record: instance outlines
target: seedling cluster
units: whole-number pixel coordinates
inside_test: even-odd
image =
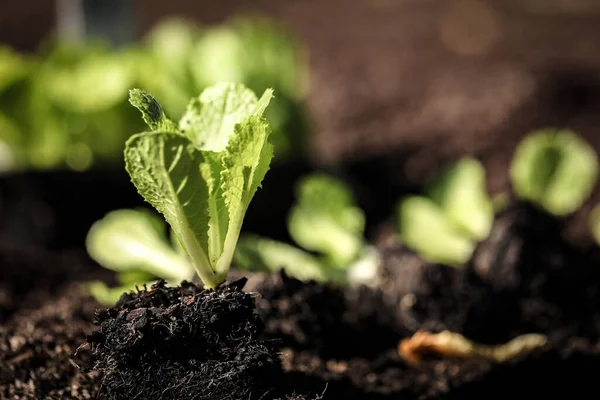
[[[484,167],[476,159],[465,158],[442,173],[428,188],[424,196],[408,196],[399,202],[397,215],[398,231],[402,242],[430,261],[459,267],[469,261],[478,243],[488,237],[498,207],[505,194],[493,198],[487,193]],[[563,217],[576,211],[590,195],[598,175],[598,161],[594,150],[583,140],[570,131],[546,129],[530,133],[517,147],[510,168],[510,176],[515,197],[530,203],[554,216]]]

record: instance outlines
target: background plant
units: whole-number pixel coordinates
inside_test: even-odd
[[[141,130],[143,126],[127,102],[127,89],[138,86],[160,97],[168,114],[179,118],[185,111],[188,100],[210,85],[222,81],[241,81],[257,93],[273,86],[279,94],[267,112],[273,127],[273,141],[281,161],[304,154],[308,121],[303,104],[307,86],[306,58],[300,45],[289,32],[263,17],[253,15],[233,18],[220,26],[202,27],[180,19],[167,20],[157,26],[138,43],[115,50],[99,39],[81,43],[49,40],[33,55],[20,54],[7,47],[0,47],[0,170],[67,168],[83,171],[95,164],[114,166],[122,163],[123,143],[131,133]]]
[[[299,180],[296,185],[296,202],[290,211],[288,219],[288,230],[291,237],[300,247],[249,233],[242,235],[235,253],[235,264],[243,269],[274,272],[282,269],[290,276],[300,280],[312,280],[323,283],[338,284],[372,284],[376,283],[380,259],[377,251],[368,245],[364,237],[365,217],[363,211],[356,205],[350,190],[344,183],[326,174],[314,173]]]
[[[410,248],[418,252],[424,259],[453,266],[461,266],[469,260],[478,242],[486,238],[491,230],[494,218],[494,204],[487,192],[486,186],[485,171],[480,162],[472,158],[464,158],[441,173],[427,188],[424,195],[416,196],[407,196],[400,201],[397,208],[397,226],[401,241]]]

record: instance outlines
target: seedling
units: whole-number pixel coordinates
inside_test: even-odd
[[[192,100],[180,121],[176,123],[167,118],[158,102],[148,93],[135,89],[130,92],[130,103],[140,110],[151,131],[133,135],[126,143],[125,155],[126,169],[139,193],[162,214],[170,226],[175,239],[206,287],[214,289],[224,282],[232,260],[246,210],[269,168],[274,151],[268,140],[270,132],[269,124],[262,116],[272,96],[272,90],[267,90],[259,100],[251,90],[240,84],[222,83],[208,88],[197,98]],[[88,250],[102,263],[123,270],[132,266],[162,277],[177,279],[188,278],[188,271],[181,259],[161,241],[152,223],[126,211],[120,211],[118,215],[109,216],[92,230],[88,239]],[[120,245],[123,257],[117,261],[109,252]],[[123,249],[127,239],[131,245]]]
[[[318,282],[335,284],[374,283],[376,278],[380,255],[371,247],[367,245],[364,236],[365,217],[363,212],[356,205],[349,189],[343,183],[328,175],[318,173],[302,178],[296,186],[297,203],[293,206],[288,218],[288,230],[292,238],[302,249],[289,244],[252,234],[242,235],[235,256],[235,264],[245,269],[259,269],[271,271],[285,270],[288,275],[300,280],[313,280]]]
[[[494,219],[494,203],[487,194],[484,167],[474,158],[465,158],[442,173],[430,186],[424,196],[408,196],[399,202],[397,214],[398,220],[398,229],[402,242],[428,260],[453,266],[461,266],[470,259],[477,243],[488,236]]]
[[[556,216],[564,216],[576,211],[589,196],[595,184],[598,173],[598,163],[595,151],[583,140],[570,130],[545,129],[533,132],[520,143],[515,153],[510,170],[510,175],[514,192],[518,198],[528,201]]]

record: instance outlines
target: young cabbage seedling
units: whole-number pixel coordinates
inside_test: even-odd
[[[323,283],[351,284],[356,283],[373,284],[377,274],[379,255],[373,248],[367,245],[364,236],[365,217],[363,212],[356,206],[350,190],[341,182],[328,175],[316,173],[305,177],[298,182],[296,192],[297,202],[290,212],[288,220],[288,230],[292,239],[304,249],[288,244],[252,234],[243,235],[240,239],[235,255],[235,264],[244,269],[260,269],[270,271],[285,270],[288,275],[303,281],[312,280]]]
[[[130,103],[140,110],[151,131],[133,135],[126,143],[125,155],[126,169],[140,195],[163,215],[206,288],[215,288],[224,282],[232,260],[245,214],[269,167],[274,151],[268,140],[270,132],[269,124],[262,116],[272,97],[272,90],[267,90],[259,100],[251,90],[240,84],[222,83],[206,88],[198,98],[191,101],[178,124],[167,118],[158,102],[149,94],[137,89],[130,91]]]
[[[570,130],[545,129],[530,133],[519,145],[515,153],[510,170],[510,175],[514,192],[518,198],[528,201],[556,216],[564,216],[576,211],[589,196],[595,184],[598,173],[598,166],[597,155],[592,147]]]
[[[405,245],[416,251],[424,258],[430,261],[455,266],[463,265],[470,259],[477,243],[487,237],[491,229],[494,217],[494,203],[487,194],[484,167],[474,158],[465,158],[445,171],[432,183],[424,196],[408,196],[399,202],[397,214],[398,220],[398,229],[401,239]]]

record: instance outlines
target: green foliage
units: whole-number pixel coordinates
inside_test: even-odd
[[[400,200],[397,211],[398,227],[402,242],[429,261],[455,266],[460,266],[469,260],[477,243],[487,237],[491,229],[494,218],[494,203],[487,193],[484,168],[476,159],[465,158],[441,173],[430,186],[425,196],[410,196]]]
[[[356,206],[349,189],[341,182],[325,174],[312,174],[302,179],[297,183],[296,192],[297,201],[290,212],[288,220],[288,229],[293,239],[301,248],[252,234],[246,234],[241,237],[234,258],[237,265],[243,269],[250,270],[277,271],[283,269],[290,276],[303,281],[312,280],[319,282],[340,284],[373,283],[376,278],[379,261],[379,254],[367,245],[364,238],[364,213]]]
[[[93,224],[86,238],[86,247],[89,255],[102,266],[118,273],[119,286],[115,288],[109,288],[102,282],[93,282],[90,287],[92,295],[103,304],[113,304],[123,292],[133,289],[136,284],[149,283],[159,278],[169,281],[179,282],[183,280],[190,280],[194,275],[193,269],[187,258],[174,250],[166,238],[164,224],[157,216],[145,211],[124,209],[110,212],[102,219]]]
[[[221,83],[208,88],[197,98],[192,100],[185,115],[178,124],[169,119],[153,96],[138,89],[130,90],[130,101],[142,114],[151,131],[133,135],[126,144],[125,157],[127,170],[140,194],[162,214],[170,226],[171,240],[166,239],[162,221],[149,213],[135,210],[118,210],[110,213],[93,225],[88,234],[86,245],[89,255],[104,267],[118,272],[121,285],[111,289],[101,282],[93,282],[90,286],[91,293],[101,302],[111,304],[124,291],[134,288],[135,284],[149,283],[158,278],[177,283],[192,278],[194,268],[206,287],[214,288],[224,281],[232,260],[244,216],[252,198],[260,186],[273,156],[272,147],[268,141],[270,132],[268,123],[262,116],[273,94],[269,88],[259,100],[253,92],[240,84]]]
[[[589,196],[595,184],[598,174],[598,162],[596,153],[588,144],[573,132],[568,130],[545,129],[530,133],[519,145],[515,153],[510,169],[510,173],[513,189],[516,195],[522,199],[532,202],[548,212],[557,216],[563,216],[576,211]]]
[[[354,260],[364,247],[363,238],[365,220],[364,213],[354,203],[350,190],[342,183],[327,175],[316,174],[306,177],[299,182],[296,193],[298,201],[296,206],[290,212],[288,224],[290,234],[294,241],[304,248],[310,251],[320,252],[330,259],[330,264],[344,268],[353,260]]]
[[[147,36],[144,43],[146,61],[139,63],[140,86],[158,96],[169,115],[182,116],[188,99],[213,84],[225,81],[241,82],[257,94],[272,86],[278,94],[265,114],[271,125],[273,143],[280,161],[301,155],[305,151],[308,122],[303,105],[307,90],[307,60],[299,43],[285,30],[262,17],[247,16],[232,18],[228,23],[213,27],[199,27],[184,19],[170,19],[157,26]]]
[[[222,83],[208,88],[196,99],[192,100],[179,124],[179,129],[171,131],[152,131],[134,135],[127,141],[125,153],[126,168],[140,194],[164,216],[187,254],[206,287],[214,288],[224,281],[230,265],[246,211],[255,193],[260,186],[273,156],[273,149],[268,140],[270,132],[269,124],[262,116],[272,96],[272,90],[266,90],[261,99],[257,99],[253,92],[242,85]],[[131,91],[131,103],[137,105],[150,126],[175,126],[160,112],[161,108],[152,97],[140,91]]]
[[[257,93],[273,86],[279,94],[265,113],[274,132],[273,141],[280,160],[303,154],[306,138],[307,120],[302,103],[306,92],[306,60],[298,43],[283,29],[260,17],[251,16],[231,20],[215,27],[201,27],[184,20],[167,20],[151,31],[142,42],[120,49],[112,49],[100,40],[81,43],[47,42],[35,56],[25,56],[0,45],[0,153],[3,157],[0,170],[71,168],[82,171],[96,165],[119,165],[124,143],[132,132],[139,132],[144,126],[127,103],[127,89],[137,86],[160,97],[167,114],[178,117],[185,113],[188,101],[209,86],[224,80],[241,82]]]

